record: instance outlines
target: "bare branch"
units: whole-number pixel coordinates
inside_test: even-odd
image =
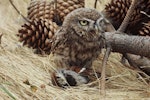
[[[128,61],[131,66],[135,69],[135,68],[140,71],[141,70],[145,73],[150,76],[150,59],[147,58],[142,56],[142,57],[137,55],[129,54],[127,53],[125,56],[125,57]]]
[[[101,88],[101,94],[105,96],[106,94],[105,88],[105,84],[106,70],[106,64],[108,59],[111,52],[111,47],[109,45],[106,49],[106,50],[102,63],[101,77],[101,86],[100,84]]]
[[[124,33],[116,32],[112,33],[108,32],[105,33],[106,44],[110,44],[112,48],[113,52],[118,52],[123,54],[127,53],[136,54],[134,55],[139,55],[143,56],[148,57],[150,58],[150,37],[140,36],[134,36],[124,35],[126,34],[122,35]]]
[[[28,19],[19,11],[15,5],[14,5],[12,0],[9,0],[9,1],[15,10],[16,10],[18,14],[22,16],[25,20],[29,22],[29,19]]]
[[[125,17],[122,23],[117,31],[124,32],[129,22],[133,12],[136,6],[137,2],[140,2],[137,0],[132,0],[132,2]]]
[[[124,32],[125,32],[126,28],[127,27],[133,12],[136,6],[140,1],[136,0],[133,0],[127,13],[121,25],[117,31]],[[133,66],[135,68],[139,69],[139,67],[143,65],[144,67],[144,63],[148,62],[150,60],[143,60],[143,62],[141,58],[140,60],[141,60],[139,65],[135,60],[131,60],[133,59],[132,54],[127,53],[129,54],[124,53],[123,55],[124,55],[123,59],[125,57],[127,59],[131,66]],[[150,17],[150,15],[146,14],[146,13],[142,11],[140,12],[144,14],[149,17]],[[135,55],[133,55],[137,57],[139,56]]]

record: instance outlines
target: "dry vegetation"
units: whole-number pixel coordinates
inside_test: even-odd
[[[0,33],[3,33],[2,40],[0,46],[0,100],[97,100],[102,98],[99,92],[98,84],[90,83],[86,85],[64,89],[53,86],[50,81],[50,72],[54,69],[51,65],[49,56],[45,56],[43,57],[39,55],[33,53],[33,50],[22,46],[22,44],[18,42],[17,33],[19,28],[23,22],[23,19],[17,13],[10,4],[8,0],[0,0]],[[147,84],[136,71],[127,68],[120,63],[120,54],[111,54],[111,58],[110,56],[107,67],[107,74],[109,79],[106,84],[106,99],[111,100],[146,100],[150,99],[150,85]],[[26,16],[26,9],[30,1],[31,0],[14,0],[14,3],[21,12]],[[94,63],[93,67],[100,67],[102,58],[102,54]],[[86,0],[86,7],[93,7],[93,0]],[[98,9],[101,9],[105,6],[99,4]],[[23,82],[28,80],[31,85],[26,85],[28,84]]]

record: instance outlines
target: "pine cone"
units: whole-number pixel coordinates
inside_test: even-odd
[[[140,12],[142,11],[147,12],[145,13],[150,14],[150,0],[141,0],[137,7],[136,6],[134,13],[133,11],[133,16],[131,17],[130,22],[127,28],[126,33],[132,33],[134,35],[142,35],[140,34],[140,29],[142,32],[141,28],[146,26],[143,25],[143,23],[148,23],[148,22],[150,19],[150,18],[149,18]],[[112,23],[116,29],[118,29],[126,15],[127,12],[130,6],[132,0],[112,0],[107,6],[106,4],[105,11],[106,15],[112,22]],[[147,35],[145,34],[141,34],[143,35]],[[144,31],[143,33],[145,33]],[[149,31],[150,33],[150,30]]]
[[[34,19],[29,22],[26,22],[19,31],[19,32],[18,36],[20,37],[19,41],[24,43],[22,44],[24,45],[28,45],[28,47],[33,47],[31,48],[36,49],[40,54],[43,50],[46,54],[49,54],[50,52],[51,44],[51,40],[54,34],[58,28],[58,27],[55,22],[49,21],[51,20],[39,19]]]
[[[27,18],[31,19],[32,20],[36,18],[40,18],[45,19],[53,20],[54,16],[54,2],[49,2],[44,0],[40,1],[42,0],[32,0],[30,3],[29,7],[28,8],[28,14]]]
[[[74,10],[78,8],[80,8],[84,7],[85,3],[84,4],[84,0],[57,0],[57,11],[61,22],[63,22],[64,19],[67,14]]]
[[[144,36],[142,35],[146,36],[144,35],[150,36],[150,21],[146,22],[148,23],[143,23],[143,27],[141,27],[141,29],[139,31],[140,35]]]
[[[84,7],[84,0],[57,0],[57,11],[56,16],[54,12],[56,12],[55,9],[55,5],[54,1],[49,2],[44,0],[43,1],[37,0],[32,0],[28,8],[28,18],[31,19],[38,18],[49,19],[55,22],[59,25],[61,25],[63,21],[65,16],[72,11],[78,8]]]

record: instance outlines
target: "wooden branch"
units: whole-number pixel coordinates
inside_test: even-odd
[[[105,86],[105,82],[106,78],[105,80],[106,74],[106,64],[108,59],[111,52],[111,47],[109,45],[106,49],[106,51],[102,62],[102,66],[101,77],[101,86],[100,84],[101,88],[101,93],[104,97],[106,95]]]
[[[137,55],[129,54],[127,53],[125,57],[127,59],[128,59],[129,64],[130,64],[134,69],[141,70],[145,73],[150,76],[150,59],[147,58],[142,56],[142,57]]]
[[[103,35],[105,35],[106,43],[106,44],[110,44],[112,48],[113,53],[114,52],[123,53],[121,54],[129,53],[137,55],[139,55],[143,56],[148,57],[150,58],[150,37],[138,36],[136,36],[126,35],[120,32],[115,32],[113,33],[107,32]]]
[[[137,2],[140,2],[137,0],[132,0],[131,4],[124,19],[122,23],[117,31],[124,32],[125,32],[126,28],[127,27],[131,17],[133,13],[133,12],[135,9]]]
[[[131,54],[127,53],[129,54],[123,53],[123,57],[124,55],[123,59],[125,57],[128,61],[130,65],[134,67],[134,68],[143,70],[146,74],[150,75],[150,68],[146,68],[146,71],[145,68],[142,69],[141,66],[145,66],[146,65],[147,67],[147,62],[150,62],[150,60],[145,58],[144,56],[143,59],[140,59],[132,60],[139,57],[140,56]],[[122,23],[117,31],[122,32],[122,33],[125,32],[126,28],[127,27],[131,17],[133,15],[132,12],[133,14],[135,7],[136,9],[136,5],[141,1],[137,0],[132,0],[131,6],[130,6],[128,11]],[[149,15],[144,12],[141,11],[141,13],[147,15],[145,16],[150,17]]]

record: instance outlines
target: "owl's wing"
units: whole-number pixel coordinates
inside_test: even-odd
[[[64,36],[65,32],[63,28],[60,28],[55,34],[53,37],[52,42],[51,51],[55,50],[55,48],[56,48],[63,43],[64,40],[65,42],[65,37]]]

